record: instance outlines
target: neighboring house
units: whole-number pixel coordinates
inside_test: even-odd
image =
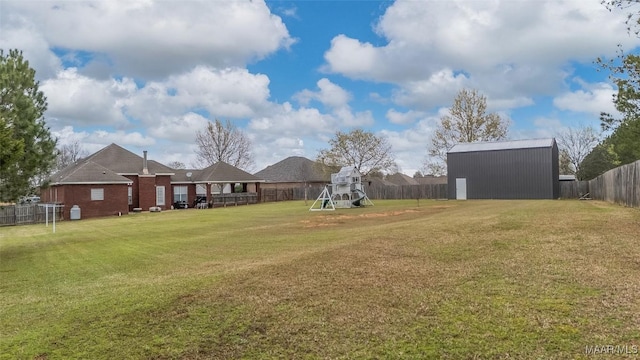
[[[51,177],[49,187],[41,191],[42,201],[65,204],[64,217],[69,218],[71,206],[77,205],[81,208],[81,218],[126,214],[136,209],[147,210],[153,207],[158,207],[163,210],[171,208],[176,199],[186,200],[192,205],[198,194],[205,196],[207,201],[212,203],[212,198],[216,193],[251,192],[257,197],[260,191],[259,184],[262,180],[228,164],[221,162],[202,170],[175,170],[156,161],[148,160],[146,151],[140,156],[115,144],[111,144],[95,153],[68,166]]]
[[[291,188],[306,186],[323,186],[330,183],[333,170],[328,168],[324,168],[321,164],[303,157],[297,156],[291,156],[254,174],[258,178],[267,180],[262,186],[263,189],[284,188]]]
[[[397,185],[385,179],[378,177],[368,176],[370,177],[367,177],[363,178],[363,184],[364,184],[369,187],[373,186],[378,187],[393,186],[397,186]]]
[[[419,184],[424,185],[434,185],[447,184],[448,180],[447,176],[442,176],[424,175],[426,176],[416,177],[414,178]]]
[[[559,195],[559,173],[558,148],[555,139],[543,139],[474,143],[461,143],[454,146],[447,154],[448,180],[448,193],[450,199],[557,199]]]
[[[394,173],[396,174],[388,175],[384,178],[389,182],[395,185],[403,186],[404,185],[418,185],[419,183],[413,178],[404,174],[400,173]]]

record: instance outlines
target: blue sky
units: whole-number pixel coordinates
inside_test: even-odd
[[[167,0],[109,1],[0,1],[0,48],[21,48],[34,69],[50,105],[45,118],[61,144],[79,141],[89,153],[114,142],[138,154],[148,149],[150,158],[166,163],[174,161],[195,165],[194,135],[212,119],[230,120],[250,137],[254,146],[255,172],[294,154],[313,159],[335,132],[361,127],[389,140],[401,171],[409,175],[423,168],[431,135],[460,88],[474,88],[486,96],[490,110],[510,119],[510,139],[550,137],[568,127],[599,125],[598,113],[612,110],[611,97],[615,89],[593,63],[597,56],[613,57],[619,43],[629,50],[637,48],[639,40],[626,34],[623,13],[607,11],[598,0],[547,1],[543,0],[361,1],[178,1]]]

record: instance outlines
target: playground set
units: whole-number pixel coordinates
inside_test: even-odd
[[[373,204],[366,194],[362,183],[361,174],[352,166],[347,167],[342,167],[340,171],[331,175],[331,184],[326,185],[323,191],[312,205],[309,211],[335,210],[337,208],[348,208],[359,207]]]

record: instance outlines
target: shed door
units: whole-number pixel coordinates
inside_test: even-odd
[[[456,178],[456,199],[461,200],[466,200],[467,198],[467,193],[466,178]]]

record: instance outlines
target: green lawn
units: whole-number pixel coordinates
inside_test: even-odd
[[[431,358],[435,359],[494,358],[540,359],[595,358],[585,353],[587,348],[610,345],[630,357],[640,356],[640,211],[594,201],[375,201],[375,207],[310,213],[302,201],[206,210],[184,210],[58,223],[56,235],[43,225],[0,228],[0,359],[81,359],[338,358]]]

